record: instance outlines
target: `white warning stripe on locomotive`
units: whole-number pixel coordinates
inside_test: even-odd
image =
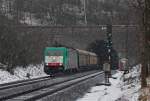
[[[45,56],[45,63],[57,63],[55,62],[59,63],[63,63],[63,56]]]

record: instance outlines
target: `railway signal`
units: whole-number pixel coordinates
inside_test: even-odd
[[[109,86],[112,84],[109,82],[109,77],[111,77],[111,73],[112,63],[112,55],[111,57],[112,49],[112,25],[107,25],[106,29],[107,27],[107,34],[106,32],[107,36],[107,47],[108,61],[105,61],[104,65],[103,63],[103,68],[105,75],[105,81],[104,85]]]
[[[112,68],[112,66],[111,62],[112,60],[111,61],[112,58],[111,54],[112,50],[112,25],[107,25],[107,45],[108,55],[108,59],[110,64],[110,68]]]

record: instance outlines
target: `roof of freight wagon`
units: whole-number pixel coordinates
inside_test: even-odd
[[[78,49],[76,50],[80,53],[89,54],[94,56],[98,56],[94,53],[83,50]]]

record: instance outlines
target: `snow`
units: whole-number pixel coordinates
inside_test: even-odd
[[[19,21],[22,23],[23,23],[34,26],[41,26],[42,25],[40,19],[36,19],[33,14],[31,14],[28,12],[24,12],[24,14],[25,18],[22,20]]]
[[[76,100],[79,101],[138,101],[139,93],[139,89],[141,88],[140,83],[140,69],[141,65],[136,65],[138,66],[133,67],[131,71],[127,74],[124,75],[123,71],[117,71],[117,73],[113,75],[113,77],[117,77],[117,79],[111,78],[109,79],[111,84],[111,86],[103,86],[105,85],[100,86],[96,86],[91,88],[89,92],[84,95],[83,98],[80,98]],[[123,81],[126,79],[128,81]]]
[[[43,70],[43,65],[39,65],[35,66],[31,65],[26,68],[20,67],[16,67],[18,68],[14,69],[14,75],[13,75],[8,72],[1,69],[0,70],[0,84],[5,83],[11,82],[14,81],[23,80],[28,79],[41,77],[46,76],[46,75]],[[27,74],[29,74],[29,77],[27,77]]]
[[[138,65],[132,68],[129,73],[124,75],[123,71],[116,71],[118,72],[111,77],[114,77],[109,79],[111,84],[111,86],[107,86],[101,85],[103,86],[98,86],[92,87],[88,93],[83,96],[83,98],[80,98],[76,100],[79,101],[138,101],[139,93],[139,89],[141,88],[140,83],[140,74],[141,68],[140,70],[141,65]],[[31,65],[26,68],[18,67],[15,69],[14,70],[14,75],[13,75],[8,72],[1,69],[0,70],[0,84],[10,82],[19,80],[23,80],[28,79],[41,77],[46,75],[43,70],[43,65],[39,65],[35,66]],[[31,76],[27,77],[27,75],[28,74]],[[116,78],[118,79],[113,79]]]
[[[10,82],[19,80],[20,79],[16,76],[12,75],[8,72],[6,71],[0,70],[0,84]]]
[[[43,68],[44,66],[43,65],[39,65],[35,66],[33,65],[31,65],[26,68],[19,68],[19,67],[15,69],[14,73],[15,75],[20,77],[21,78],[27,77],[26,76],[26,74],[29,73],[30,74],[30,78],[35,78],[43,76],[47,76],[46,75],[43,70],[45,70]]]

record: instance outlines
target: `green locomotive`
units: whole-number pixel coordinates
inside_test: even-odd
[[[52,74],[58,72],[72,71],[74,70],[76,71],[80,69],[86,69],[90,68],[92,69],[96,67],[98,67],[98,58],[96,54],[94,53],[89,52],[87,51],[76,49],[69,48],[63,47],[46,47],[44,53],[44,69],[45,73],[50,74]]]

